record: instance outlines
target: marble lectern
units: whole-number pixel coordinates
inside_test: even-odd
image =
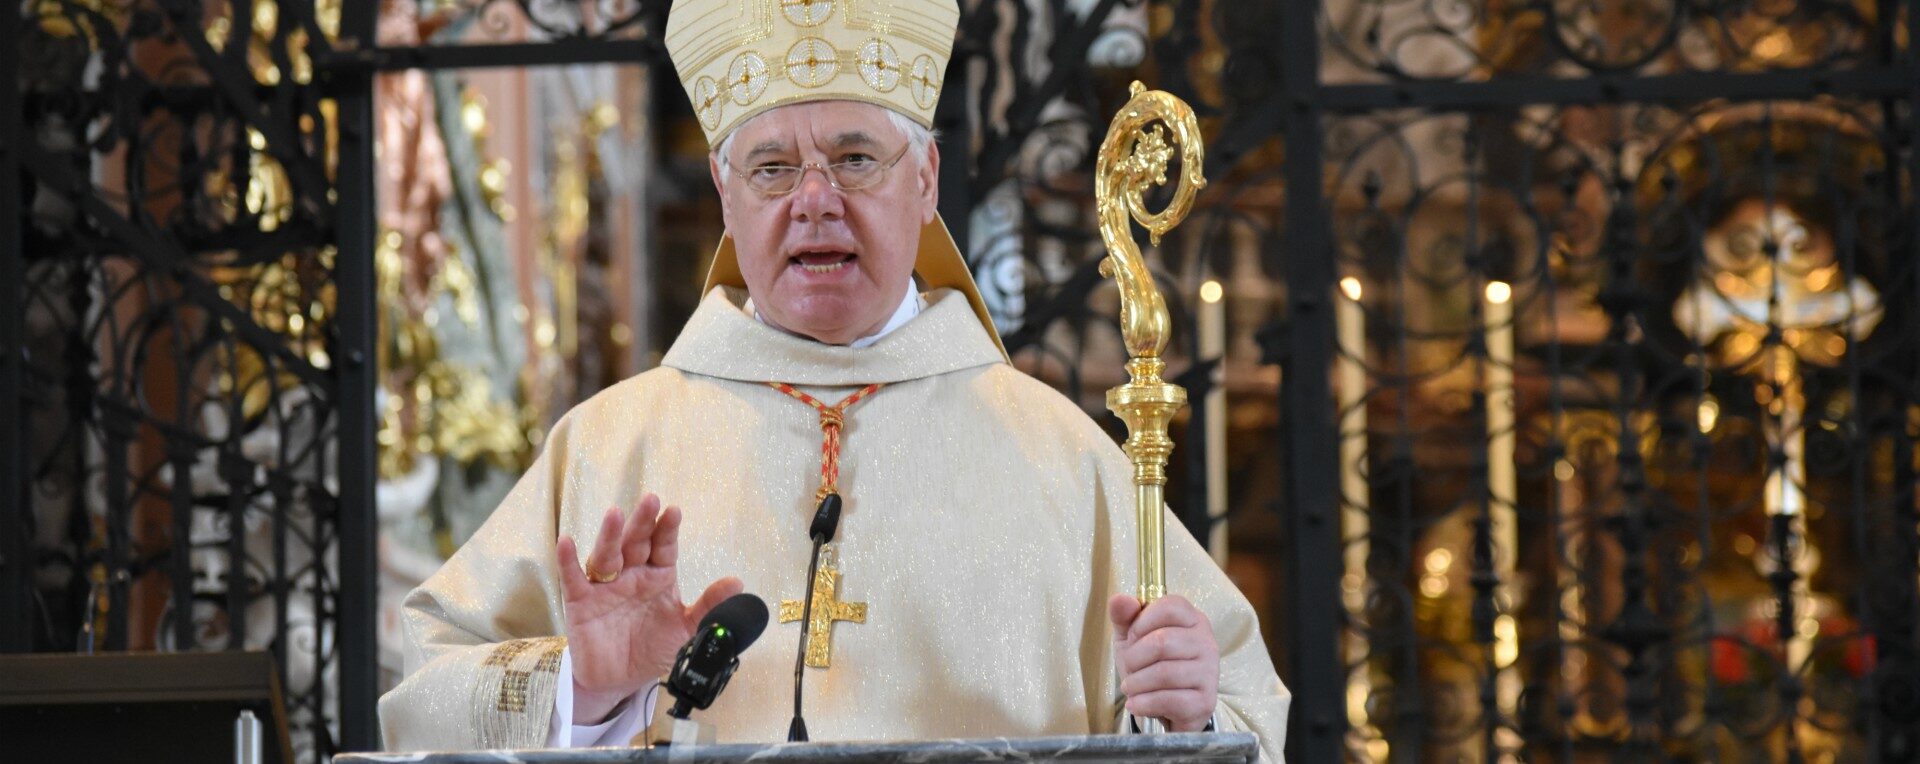
[[[677,751],[669,747],[556,750],[344,754],[334,758],[334,764],[381,764],[405,762],[409,764],[587,764],[696,762],[700,764],[727,764],[733,762],[769,762],[777,764],[852,764],[856,762],[910,762],[926,764],[957,764],[973,762],[1160,762],[1205,764],[1254,762],[1259,753],[1255,738],[1249,733],[1171,733],[1144,735],[1109,735],[1027,738],[999,738],[897,742],[737,744],[701,745]]]

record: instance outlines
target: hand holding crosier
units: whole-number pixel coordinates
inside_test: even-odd
[[[1163,718],[1172,732],[1202,731],[1212,717],[1217,700],[1220,658],[1209,619],[1188,600],[1171,594],[1143,608],[1137,598],[1127,594],[1116,594],[1109,600],[1109,615],[1116,633],[1116,659],[1121,675],[1120,689],[1126,697],[1126,709],[1137,718]]]

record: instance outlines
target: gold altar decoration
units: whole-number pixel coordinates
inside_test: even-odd
[[[1194,111],[1183,100],[1163,91],[1149,91],[1137,80],[1130,87],[1131,98],[1114,118],[1097,157],[1095,195],[1102,237],[1109,254],[1100,264],[1101,275],[1115,279],[1120,293],[1120,324],[1129,359],[1125,366],[1131,381],[1108,391],[1107,406],[1126,424],[1129,435],[1122,448],[1133,462],[1139,563],[1138,599],[1145,605],[1165,595],[1164,487],[1166,482],[1165,467],[1173,445],[1167,431],[1169,420],[1186,404],[1186,390],[1161,378],[1165,365],[1161,357],[1169,338],[1171,321],[1162,295],[1132,235],[1130,220],[1148,230],[1153,244],[1189,214],[1197,191],[1205,186],[1202,144]],[[1181,172],[1170,203],[1159,214],[1147,211],[1144,196],[1148,189],[1164,184],[1177,145]]]
[[[441,350],[446,322],[456,321],[465,332],[480,332],[487,325],[485,284],[455,240],[441,234],[454,225],[443,218],[445,202],[455,193],[439,113],[429,78],[417,71],[380,74],[375,83],[381,155],[392,160],[381,176],[384,188],[374,258],[379,334],[377,357],[381,389],[377,436],[379,476],[394,481],[414,472],[421,462],[446,458],[463,467],[480,464],[515,473],[530,465],[543,425],[538,407],[527,403],[523,379],[497,379],[489,369]],[[492,127],[486,100],[475,87],[461,87],[456,115],[481,162],[477,182],[484,207],[505,222],[514,212],[504,199],[508,167],[503,159],[488,159]],[[417,20],[409,10],[394,10],[382,16],[381,45],[418,45],[434,22]],[[452,539],[441,539],[443,554],[452,554]]]
[[[1707,231],[1701,242],[1708,270],[1684,291],[1673,307],[1674,322],[1710,354],[1753,380],[1755,401],[1763,407],[1766,444],[1783,458],[1769,461],[1763,487],[1763,506],[1768,517],[1779,518],[1785,538],[1773,540],[1755,562],[1764,576],[1784,570],[1793,574],[1790,600],[1798,626],[1784,638],[1788,666],[1804,666],[1815,650],[1819,626],[1813,580],[1820,563],[1819,550],[1810,541],[1806,514],[1814,505],[1808,494],[1804,365],[1834,367],[1875,329],[1884,316],[1880,294],[1865,278],[1850,273],[1838,259],[1832,236],[1788,204],[1757,196],[1736,202],[1725,220]],[[1718,403],[1703,399],[1697,415],[1701,432],[1709,431],[1719,415]]]
[[[401,249],[404,237],[398,230],[384,230],[375,252],[381,343],[376,350],[388,395],[384,397],[377,436],[380,473],[384,479],[396,479],[414,470],[417,459],[447,456],[464,465],[483,461],[504,470],[523,470],[532,462],[534,437],[540,426],[531,408],[498,401],[494,380],[482,369],[442,357],[435,328],[437,310],[431,307],[416,315],[407,296],[405,259]],[[476,277],[456,253],[449,251],[424,291],[428,294],[451,293],[457,319],[471,326],[479,323]]]

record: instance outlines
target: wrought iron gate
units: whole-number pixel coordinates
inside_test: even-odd
[[[271,649],[277,656],[296,746],[312,755],[373,738],[368,716],[339,715],[340,697],[364,699],[372,692],[371,462],[360,443],[370,440],[371,271],[351,244],[370,235],[348,189],[366,184],[366,96],[350,83],[318,77],[308,54],[342,32],[338,5],[213,2],[122,3],[33,0],[0,13],[0,220],[0,281],[10,290],[0,311],[0,417],[4,587],[0,587],[0,650],[30,651]]]
[[[1197,285],[1213,279],[1243,306],[1275,306],[1252,342],[1279,380],[1242,399],[1279,417],[1239,476],[1236,517],[1284,526],[1272,550],[1271,640],[1295,699],[1289,749],[1294,759],[1766,759],[1794,754],[1892,761],[1920,759],[1915,438],[1920,438],[1920,244],[1915,244],[1920,15],[1912,2],[1255,1],[963,0],[963,29],[942,101],[942,204],[1023,363],[1083,400],[1097,396],[1110,335],[1084,181],[1106,117],[1136,75],[1193,102],[1208,125],[1211,187],[1195,217],[1159,250],[1194,401],[1206,399],[1222,360],[1198,332]],[[470,22],[530,29],[527,43],[379,47],[374,0],[117,3],[31,0],[1,19],[0,112],[0,283],[20,286],[0,314],[0,528],[0,649],[72,650],[102,610],[101,648],[153,627],[173,649],[266,646],[278,652],[311,751],[374,747],[372,76],[383,70],[658,62],[667,1],[571,3],[495,0],[455,4]],[[1183,516],[1202,539],[1211,524],[1199,405],[1175,456]],[[136,586],[163,586],[194,615],[138,614],[125,606]]]
[[[1288,186],[1286,380],[1291,592],[1288,676],[1298,696],[1292,749],[1305,759],[1910,760],[1920,754],[1920,665],[1916,665],[1915,382],[1920,352],[1916,234],[1915,9],[1912,3],[1476,2],[1286,4],[1281,29]]]

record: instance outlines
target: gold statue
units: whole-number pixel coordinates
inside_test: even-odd
[[[1097,158],[1096,195],[1101,233],[1109,254],[1100,264],[1101,274],[1116,279],[1121,299],[1120,322],[1130,361],[1125,365],[1132,381],[1108,391],[1107,407],[1124,421],[1130,434],[1122,448],[1133,461],[1140,579],[1136,594],[1143,605],[1166,595],[1164,524],[1165,467],[1173,445],[1166,431],[1170,420],[1186,403],[1186,390],[1160,378],[1165,365],[1161,358],[1170,334],[1170,320],[1164,300],[1132,236],[1130,220],[1147,229],[1154,244],[1190,212],[1196,192],[1204,187],[1203,148],[1195,115],[1187,103],[1164,91],[1148,91],[1137,81],[1130,86],[1131,98],[1114,118]],[[1164,185],[1174,146],[1178,146],[1181,172],[1170,204],[1156,215],[1145,210],[1144,194],[1149,188]]]

